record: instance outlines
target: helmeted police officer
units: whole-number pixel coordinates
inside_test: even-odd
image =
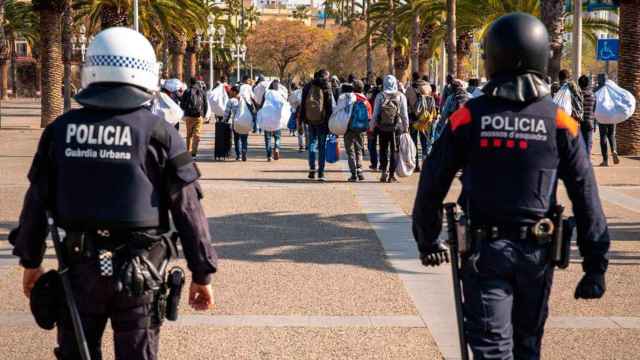
[[[462,276],[464,299],[465,335],[476,359],[539,359],[542,334],[548,313],[548,305],[554,265],[550,262],[550,244],[534,230],[534,224],[549,218],[556,204],[555,196],[558,179],[562,179],[572,202],[577,226],[578,244],[583,260],[584,277],[577,286],[575,298],[589,299],[602,297],[605,291],[605,273],[608,263],[606,256],[610,242],[592,167],[581,143],[579,125],[549,99],[549,86],[544,80],[550,53],[548,33],[544,25],[535,17],[520,12],[502,16],[491,25],[484,40],[484,61],[489,81],[483,89],[485,95],[469,101],[450,117],[443,135],[436,143],[423,169],[413,215],[413,231],[424,266],[436,266],[447,261],[447,247],[437,241],[442,225],[442,203],[457,172],[462,169],[462,195],[458,202],[470,221],[470,233],[473,241],[471,255],[462,258]]]
[[[82,73],[83,91],[75,98],[84,108],[65,113],[44,130],[28,177],[30,181],[18,227],[10,236],[24,269],[23,290],[28,297],[41,274],[47,227],[46,211],[50,211],[58,225],[65,230],[65,261],[70,264],[69,276],[92,358],[101,359],[101,337],[109,318],[114,331],[115,353],[117,359],[156,359],[165,302],[160,301],[159,290],[164,280],[163,269],[171,249],[169,212],[177,230],[192,277],[189,302],[197,311],[212,307],[211,275],[216,271],[216,254],[212,246],[206,217],[200,202],[202,195],[198,182],[199,174],[177,130],[145,108],[158,88],[158,66],[152,45],[140,33],[124,28],[111,28],[98,34],[89,47]],[[55,355],[60,359],[80,359],[69,314],[63,315],[57,321],[59,346]]]

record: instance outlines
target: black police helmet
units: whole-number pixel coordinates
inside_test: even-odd
[[[52,330],[65,312],[65,306],[64,293],[60,276],[57,271],[51,270],[40,277],[32,289],[30,299],[30,308],[35,320],[39,327],[46,330]]]
[[[529,14],[517,12],[505,15],[497,19],[489,28],[484,38],[483,45],[483,55],[486,73],[489,79],[499,76],[517,75],[531,73],[546,76],[549,58],[551,54],[548,31],[543,23],[537,18]]]

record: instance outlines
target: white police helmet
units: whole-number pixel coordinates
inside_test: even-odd
[[[151,94],[159,89],[159,68],[154,49],[148,40],[141,34],[131,29],[122,27],[113,27],[100,32],[90,44],[87,51],[85,62],[82,69],[82,86],[84,90],[76,96],[76,100],[84,105],[106,108],[124,109],[140,107],[151,99]]]

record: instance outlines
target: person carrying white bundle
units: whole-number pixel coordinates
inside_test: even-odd
[[[281,129],[286,127],[291,113],[291,108],[281,89],[279,80],[273,80],[265,94],[263,106],[258,113],[258,121],[259,127],[265,131],[265,146],[267,161],[275,160],[279,160],[280,156],[279,149],[280,149]]]

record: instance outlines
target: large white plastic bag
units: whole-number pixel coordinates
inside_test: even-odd
[[[395,154],[396,158],[396,175],[399,177],[407,177],[412,175],[416,166],[416,158],[417,150],[415,145],[409,134],[410,133],[402,133],[399,138],[399,151]]]
[[[159,92],[156,99],[154,102],[151,110],[154,114],[159,116],[172,125],[176,125],[183,117],[184,113],[180,106],[173,101],[170,96],[162,92]]]
[[[174,93],[180,90],[180,89],[185,90],[186,86],[183,82],[178,79],[172,78],[174,79],[167,79],[162,85],[163,88],[173,93]]]
[[[353,108],[356,101],[356,96],[352,93],[341,94],[331,116],[329,120],[329,128],[331,132],[336,135],[341,136],[345,135],[348,129],[349,124]]]
[[[265,95],[265,98],[263,106],[258,113],[257,120],[261,129],[265,131],[276,131],[287,127],[288,121],[291,115],[291,108],[288,102],[281,92],[279,91],[268,90]]]
[[[253,117],[251,112],[247,104],[244,99],[240,98],[239,110],[235,117],[233,124],[233,130],[237,133],[242,135],[246,135],[250,133],[253,128]]]
[[[564,84],[560,89],[553,98],[553,102],[562,108],[568,115],[572,115],[572,98],[571,91],[568,85]]]
[[[605,124],[617,124],[630,118],[635,111],[636,105],[636,100],[632,94],[626,90],[620,87],[614,82],[610,80],[607,80],[604,86],[595,93],[596,102],[595,117],[598,123]]]
[[[207,97],[209,105],[209,108],[214,115],[220,117],[224,116],[226,105],[229,99],[223,84],[221,84],[211,91],[207,92]]]

